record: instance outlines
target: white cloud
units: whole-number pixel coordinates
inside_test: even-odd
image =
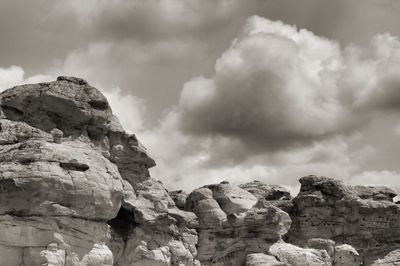
[[[51,76],[47,75],[41,75],[43,74],[36,75],[26,78],[24,77],[25,73],[22,67],[18,66],[12,66],[8,67],[0,67],[0,92],[4,90],[12,87],[18,85],[29,83],[35,83],[49,81],[53,79]]]
[[[121,124],[127,132],[132,133],[136,133],[142,131],[144,126],[144,119],[146,111],[145,104],[144,100],[132,95],[125,95],[121,93],[121,89],[117,87],[112,89],[109,91],[103,92],[108,100],[113,112],[119,119]]]
[[[22,68],[17,66],[12,66],[8,68],[0,68],[0,91],[2,91],[6,89],[16,85],[23,81],[24,72]]]
[[[399,40],[387,34],[376,36],[369,46],[361,47],[352,45],[342,49],[338,43],[315,35],[311,32],[255,16],[248,20],[242,31],[216,62],[215,73],[209,78],[197,76],[184,84],[178,105],[167,115],[158,128],[145,134],[144,141],[159,164],[151,173],[163,180],[167,186],[189,190],[204,184],[228,180],[234,183],[242,183],[256,179],[273,184],[283,184],[293,189],[301,176],[312,174],[329,176],[348,181],[350,176],[362,176],[367,180],[371,175],[361,174],[366,163],[372,162],[374,157],[382,154],[376,139],[379,129],[364,138],[366,124],[380,117],[373,114],[395,110],[400,91],[396,90],[400,85],[395,76],[400,48]],[[382,182],[395,182],[394,176],[383,172]]]
[[[382,186],[387,186],[393,189],[399,194],[400,194],[400,172],[395,171],[391,171],[384,170],[380,171],[365,171],[356,175],[352,176],[348,181],[350,184],[357,185],[361,185]]]

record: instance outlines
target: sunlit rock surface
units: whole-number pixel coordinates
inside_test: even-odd
[[[349,186],[340,181],[326,177],[308,176],[300,179],[301,191],[294,199],[284,187],[255,181],[237,186],[228,182],[204,186],[189,193],[179,190],[168,192],[160,181],[150,176],[149,169],[156,164],[135,135],[126,133],[112,112],[106,98],[84,80],[72,77],[60,77],[54,82],[18,86],[0,93],[0,266],[110,266],[225,265],[229,266],[250,265],[300,266],[307,265],[381,265],[385,266],[400,265],[400,206],[393,202],[395,192],[385,187]]]
[[[290,219],[288,214],[278,208],[271,206],[261,208],[255,207],[258,201],[254,195],[239,187],[225,182],[218,184],[205,186],[194,191],[187,197],[187,209],[194,212],[198,216],[199,222],[198,232],[199,236],[198,247],[198,258],[203,265],[244,265],[246,261],[246,255],[253,253],[264,253],[268,252],[270,246],[280,239],[288,231],[290,224]]]
[[[300,179],[301,189],[299,195],[293,199],[294,206],[290,212],[292,223],[290,230],[286,237],[286,241],[302,246],[311,238],[319,238],[330,239],[336,242],[336,245],[349,244],[358,252],[364,265],[369,265],[378,258],[384,257],[387,253],[400,247],[400,206],[392,202],[395,195],[394,191],[385,187],[347,186],[341,181],[325,177],[308,176]]]
[[[15,87],[0,93],[0,266],[23,265],[155,265],[160,262],[166,265],[191,265],[195,263],[197,236],[196,230],[187,228],[197,224],[197,218],[194,214],[179,210],[162,185],[157,180],[150,177],[148,169],[156,164],[134,135],[127,135],[112,112],[106,98],[97,90],[81,79],[70,77],[59,77],[56,82],[32,84]]]

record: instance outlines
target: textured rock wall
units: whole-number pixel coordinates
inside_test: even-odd
[[[315,238],[331,239],[338,244],[351,244],[361,256],[364,263],[368,265],[375,259],[384,257],[388,252],[400,247],[400,206],[392,202],[396,194],[391,189],[383,187],[349,186],[340,181],[324,177],[308,176],[300,179],[301,187],[300,193],[293,201],[294,206],[291,211],[292,226],[286,238],[287,241],[300,245],[304,245],[308,239]]]
[[[41,265],[64,266],[115,265],[119,266],[204,265],[278,265],[282,266],[329,265],[341,266],[372,265],[400,265],[400,206],[393,202],[395,194],[391,189],[383,187],[347,186],[340,181],[324,177],[308,176],[300,179],[301,192],[293,199],[285,188],[256,181],[237,186],[224,182],[199,188],[188,194],[182,191],[167,191],[159,181],[151,177],[148,169],[156,164],[136,137],[125,132],[112,112],[105,97],[81,78],[60,77],[54,82],[18,86],[0,93],[0,266],[31,266]]]
[[[273,206],[259,207],[257,205],[258,199],[252,194],[243,189],[225,182],[219,184],[206,186],[193,191],[186,200],[187,210],[193,211],[198,217],[199,221],[198,234],[199,232],[198,251],[198,258],[203,265],[244,265],[247,254],[254,253],[266,253],[271,245],[280,240],[282,236],[287,232],[290,226],[290,219],[287,213]]]
[[[60,77],[54,82],[18,86],[0,93],[0,266],[27,265],[193,265],[196,254],[195,245],[197,241],[196,231],[186,226],[196,224],[196,215],[178,209],[166,191],[158,181],[150,177],[148,169],[156,164],[133,134],[127,134],[113,115],[106,98],[82,79],[69,77]]]

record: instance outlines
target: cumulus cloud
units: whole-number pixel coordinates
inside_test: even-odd
[[[397,138],[392,119],[382,122],[382,117],[393,116],[398,110],[397,100],[400,95],[400,84],[395,75],[399,60],[399,39],[386,33],[375,36],[367,46],[350,45],[343,48],[335,41],[318,36],[309,31],[253,15],[247,22],[229,47],[216,62],[214,74],[209,77],[198,76],[188,81],[183,85],[178,105],[164,117],[159,127],[145,134],[143,140],[158,162],[158,166],[152,171],[155,176],[160,178],[170,187],[182,187],[188,190],[204,184],[228,180],[234,183],[241,183],[256,179],[272,183],[284,184],[294,191],[298,188],[297,179],[304,175],[313,174],[330,176],[347,181],[352,180],[362,183],[371,176],[364,169],[389,166],[393,168],[392,152],[384,153],[390,148],[381,146],[382,138],[393,141]],[[381,184],[395,183],[394,174],[380,180]]]
[[[369,120],[372,112],[398,108],[400,96],[400,80],[397,75],[399,66],[400,43],[398,39],[388,34],[376,36],[369,47],[359,47],[353,46],[341,49],[338,43],[315,35],[309,31],[256,16],[252,16],[230,46],[216,62],[214,75],[210,78],[198,77],[186,83],[181,94],[180,102],[181,112],[181,129],[188,134],[202,136],[223,136],[241,141],[253,151],[277,150],[305,145],[358,129]]]
[[[145,101],[138,97],[131,95],[126,95],[122,94],[120,88],[117,87],[103,93],[108,100],[113,112],[119,119],[121,124],[127,132],[132,133],[139,132],[144,129],[144,122],[146,114],[146,108]]]
[[[53,79],[52,77],[48,75],[44,75],[40,74],[32,76],[25,78],[25,73],[22,67],[18,66],[11,66],[9,67],[0,67],[0,92],[11,87],[27,83],[35,83],[49,81]]]

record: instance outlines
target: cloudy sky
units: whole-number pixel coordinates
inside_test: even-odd
[[[256,179],[273,184],[282,184],[294,190],[298,187],[298,178],[304,175],[313,174],[335,177],[353,184],[375,184],[390,185],[400,192],[400,18],[400,1],[396,0],[106,0],[37,0],[33,1],[11,0],[0,0],[0,90],[22,83],[53,80],[60,75],[71,75],[83,78],[106,94],[116,114],[128,131],[135,133],[148,149],[159,165],[150,171],[171,189],[182,188],[188,191],[204,184],[228,180],[234,183],[241,183]]]

